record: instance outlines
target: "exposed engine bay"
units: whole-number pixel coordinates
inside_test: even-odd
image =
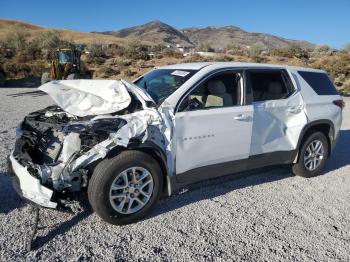
[[[20,190],[24,197],[42,206],[54,208],[60,203],[64,202],[64,195],[69,193],[80,192],[88,185],[89,171],[100,160],[106,157],[113,149],[126,148],[131,142],[141,144],[146,141],[154,143],[165,152],[168,143],[163,132],[167,129],[160,112],[149,106],[153,103],[143,92],[127,82],[111,81],[107,83],[99,83],[108,88],[98,88],[99,81],[79,80],[77,81],[56,81],[43,85],[40,89],[48,93],[57,104],[27,115],[17,130],[17,138],[14,151],[10,157],[13,168],[19,179]],[[32,177],[25,176],[21,177],[21,173],[28,173]],[[33,186],[33,181],[26,181],[34,178],[37,186]],[[108,102],[111,96],[113,103]],[[82,86],[88,87],[81,91]],[[119,97],[121,103],[116,103]],[[63,99],[67,95],[69,99]]]

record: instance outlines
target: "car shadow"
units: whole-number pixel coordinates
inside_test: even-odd
[[[82,211],[76,214],[71,218],[64,221],[64,222],[60,223],[57,225],[53,225],[54,229],[50,230],[47,234],[43,236],[39,236],[35,237],[33,242],[32,244],[32,248],[33,250],[37,250],[57,236],[62,235],[67,232],[81,221],[85,219],[91,215],[92,213],[92,209],[90,205],[89,205],[87,201],[82,201],[82,205],[83,209]],[[41,228],[39,226],[39,233]]]
[[[188,187],[185,191],[190,191],[185,194],[179,194],[172,197],[163,199],[157,206],[147,219],[175,210],[192,203],[207,199],[211,199],[228,193],[238,189],[278,181],[293,176],[290,166],[274,166],[236,174],[229,175],[224,177],[214,179],[203,182],[197,183]],[[326,163],[324,171],[321,175],[326,175],[331,171],[350,165],[350,130],[340,130],[340,136],[337,144],[331,156]],[[197,190],[203,188],[205,190]],[[215,188],[213,190],[209,188]]]
[[[17,87],[24,88],[31,88],[40,86],[41,83],[40,78],[32,76],[28,77],[27,77],[16,79],[7,79],[4,84],[4,87],[0,87],[3,88],[19,88]]]
[[[37,97],[47,95],[46,93],[39,90],[35,91],[33,91],[17,93],[9,94],[5,96],[14,97],[19,97],[26,96]]]
[[[235,190],[258,185],[278,181],[293,176],[289,166],[275,166],[275,167],[263,168],[252,171],[235,174],[194,184],[188,187],[189,192],[175,195],[169,198],[166,197],[161,199],[149,216],[144,219],[146,220],[151,219],[160,215],[199,201],[207,199],[211,199],[226,194]],[[32,246],[35,251],[57,236],[63,234],[79,223],[91,215],[92,211],[87,199],[81,201],[81,206],[83,207],[83,211],[57,225],[53,225],[53,229],[43,236],[38,236],[34,241]],[[350,165],[349,149],[350,147],[350,130],[341,130],[339,141],[331,157],[327,162],[324,175],[331,171],[345,166]],[[0,213],[7,213],[14,209],[24,206],[25,202],[19,198],[10,185],[10,178],[2,175],[5,173],[0,173],[1,199],[6,205],[0,204]]]
[[[0,214],[4,213],[5,214],[9,213],[10,212],[15,209],[25,206],[25,202],[15,191],[12,186],[12,177],[7,176],[5,172],[0,172],[0,202],[1,200],[0,207]]]
[[[348,165],[350,164],[350,130],[340,130],[339,138],[336,146],[330,157],[326,163],[324,171],[326,171],[323,173],[327,173],[333,170],[335,170]]]

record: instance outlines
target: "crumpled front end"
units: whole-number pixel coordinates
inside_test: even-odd
[[[102,118],[86,117],[82,118],[69,115],[56,106],[53,106],[48,108],[28,115],[17,129],[17,138],[14,149],[9,158],[10,169],[16,176],[17,185],[16,188],[23,197],[33,202],[42,206],[54,208],[57,206],[57,199],[55,199],[56,193],[62,194],[81,191],[82,187],[86,186],[86,170],[82,169],[72,170],[71,167],[75,160],[85,154],[92,148],[109,137],[110,133],[117,132],[122,126],[126,124],[125,120],[117,118]]]
[[[150,140],[165,151],[168,139],[164,138],[160,130],[165,128],[161,115],[156,109],[147,107],[147,101],[142,99],[143,94],[139,90],[133,91],[130,83],[124,82],[125,90],[117,90],[113,93],[124,93],[120,97],[125,105],[119,107],[113,102],[113,106],[119,111],[110,113],[111,108],[107,100],[103,100],[103,95],[99,96],[99,102],[104,109],[98,108],[98,104],[89,98],[97,95],[90,92],[88,96],[82,91],[76,88],[68,88],[75,82],[70,81],[68,85],[61,81],[65,84],[61,86],[56,83],[54,87],[47,89],[48,93],[54,93],[56,101],[60,99],[60,91],[65,95],[74,92],[78,98],[77,103],[91,104],[90,108],[77,105],[71,100],[68,106],[69,110],[63,110],[61,106],[66,101],[61,99],[60,106],[51,106],[45,109],[28,114],[17,129],[17,138],[14,149],[9,158],[9,166],[16,177],[18,192],[25,198],[41,206],[55,208],[59,205],[67,203],[67,198],[74,193],[80,192],[87,187],[90,173],[97,161],[105,158],[111,150],[120,147],[127,148],[130,143],[143,143]],[[58,85],[59,89],[51,90]],[[98,94],[103,94],[100,88]],[[115,85],[120,89],[121,84]],[[155,137],[154,130],[158,130]],[[81,79],[78,84],[82,86]],[[112,85],[108,85],[109,91]]]

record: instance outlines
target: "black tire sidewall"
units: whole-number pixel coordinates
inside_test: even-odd
[[[44,72],[41,78],[41,85],[42,85],[52,80],[50,79],[49,74],[50,73],[45,72],[45,74]]]
[[[71,73],[73,74],[69,74],[66,79],[69,80],[76,80],[80,78],[80,75],[75,73]]]
[[[109,164],[101,162],[99,165],[109,165],[102,171],[104,176],[101,176],[95,191],[95,196],[89,196],[90,202],[92,202],[93,209],[105,220],[110,223],[120,225],[132,223],[144,217],[153,205],[158,200],[162,186],[162,180],[161,169],[154,159],[146,154],[143,157],[139,154],[135,154],[131,157],[122,157],[118,156],[107,160]],[[141,167],[146,169],[151,173],[154,183],[153,192],[151,197],[147,204],[138,212],[131,214],[122,214],[116,211],[112,206],[109,199],[110,186],[119,173],[133,166]]]
[[[298,164],[303,174],[302,176],[307,177],[311,177],[319,175],[324,166],[329,152],[328,151],[328,143],[327,139],[323,133],[319,132],[315,132],[310,135],[305,141],[302,146],[300,152]],[[321,162],[320,164],[315,170],[311,171],[306,168],[304,162],[304,155],[307,148],[313,140],[320,140],[324,149],[324,157]]]

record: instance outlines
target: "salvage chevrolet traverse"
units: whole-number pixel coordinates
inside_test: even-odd
[[[26,199],[40,206],[55,208],[66,205],[68,196],[87,190],[90,204],[96,213],[107,222],[120,225],[134,222],[144,217],[162,194],[170,195],[188,184],[203,180],[270,165],[285,164],[291,165],[293,174],[305,177],[311,177],[320,174],[337,141],[342,120],[342,110],[344,103],[325,71],[315,69],[263,64],[239,63],[213,63],[208,62],[172,65],[154,69],[133,82],[108,80],[79,80],[53,81],[42,85],[39,89],[49,94],[57,104],[27,115],[17,129],[17,137],[14,149],[9,157],[9,173],[13,174],[17,191]]]

